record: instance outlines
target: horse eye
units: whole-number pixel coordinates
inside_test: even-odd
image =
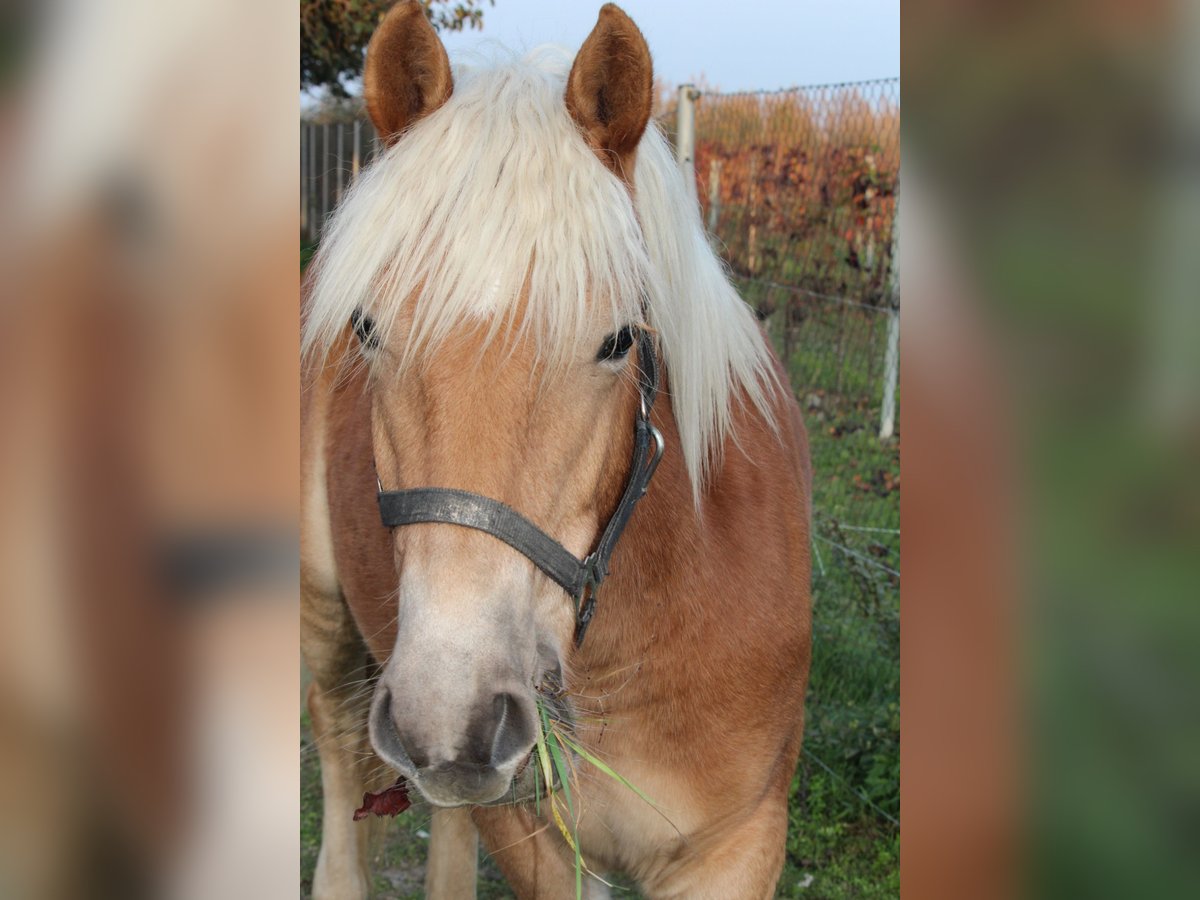
[[[633,345],[634,337],[634,330],[632,326],[626,326],[606,338],[597,354],[597,360],[602,362],[607,361],[616,361],[625,357]]]
[[[375,333],[375,324],[372,318],[363,314],[360,309],[355,309],[351,314],[350,323],[359,341],[369,349],[374,349],[378,347],[378,337]]]

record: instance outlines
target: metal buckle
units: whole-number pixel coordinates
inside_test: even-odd
[[[665,452],[665,440],[661,432],[655,427],[650,419],[645,392],[639,390],[640,410],[640,420],[647,427],[655,445],[652,457],[644,473],[642,487],[639,497],[645,494],[651,479]]]
[[[577,603],[577,607],[574,640],[576,647],[581,646],[586,632],[595,612],[598,589],[602,579],[598,577],[593,564],[595,553],[587,557],[587,566],[584,582]]]
[[[576,616],[573,639],[576,647],[581,646],[585,634],[594,615],[598,587],[602,579],[596,569],[597,553],[593,552],[583,559],[583,581],[575,598]]]
[[[590,594],[594,596],[595,592],[606,576],[608,572],[600,573],[599,568],[599,548],[585,557],[582,561],[582,567],[584,575],[577,604],[577,609],[582,605],[584,597]]]
[[[655,471],[662,459],[665,451],[665,439],[659,430],[647,419],[647,425],[655,445],[652,458],[646,470],[642,487],[642,494],[644,495],[648,488],[651,479]]]

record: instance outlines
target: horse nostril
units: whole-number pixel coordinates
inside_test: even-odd
[[[417,752],[413,755],[405,748],[392,712],[392,696],[387,686],[381,686],[370,713],[370,736],[376,751],[386,760],[399,767],[403,767],[405,763],[420,769],[428,762],[423,758],[417,759],[421,754]]]
[[[535,738],[529,719],[517,697],[510,693],[500,693],[493,698],[493,711],[496,722],[496,730],[491,747],[490,759],[492,764],[498,766],[526,753]]]
[[[477,705],[459,755],[459,761],[476,765],[501,767],[528,751],[535,738],[532,723],[532,713],[526,710],[518,696],[512,693],[500,692]]]

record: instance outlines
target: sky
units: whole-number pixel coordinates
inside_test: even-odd
[[[708,87],[728,91],[765,89],[899,76],[900,70],[900,0],[705,0],[620,0],[619,4],[641,28],[653,56],[656,76],[675,85],[704,77]],[[452,57],[455,50],[476,48],[489,39],[519,50],[545,43],[559,43],[576,50],[595,24],[601,0],[496,0],[493,7],[484,6],[483,30],[443,34],[443,40]]]

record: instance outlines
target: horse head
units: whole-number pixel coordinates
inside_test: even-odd
[[[639,353],[646,353],[643,288],[645,253],[631,195],[634,159],[651,111],[650,56],[639,30],[616,6],[607,5],[566,75],[526,67],[456,84],[445,50],[416,2],[390,11],[370,44],[364,76],[366,107],[389,149],[347,202],[352,220],[355,198],[371,197],[374,228],[404,233],[352,316],[360,360],[368,367],[374,459],[381,492],[433,487],[471,493],[516,511],[578,559],[588,555],[621,499],[630,463],[639,405]],[[540,728],[539,690],[553,707],[576,631],[573,599],[528,558],[487,532],[442,521],[394,529],[396,641],[374,693],[369,724],[373,748],[437,806],[484,803],[531,793],[535,767],[527,765]],[[373,265],[354,255],[372,252],[341,238],[334,220],[328,261],[319,260],[318,291],[335,281],[336,266]]]

